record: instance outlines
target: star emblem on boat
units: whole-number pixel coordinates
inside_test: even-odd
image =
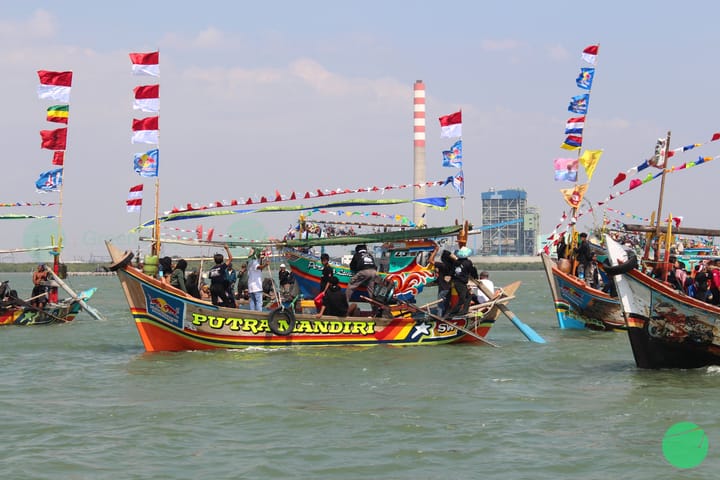
[[[419,335],[422,334],[426,335],[430,335],[430,331],[429,330],[432,325],[427,323],[422,323],[416,324],[415,329],[413,333],[411,338],[415,338]]]

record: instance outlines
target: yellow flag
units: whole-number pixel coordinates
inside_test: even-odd
[[[593,174],[597,164],[604,150],[585,150],[579,158],[579,161],[583,166],[589,181]]]
[[[560,190],[569,206],[573,208],[577,208],[580,204],[583,198],[588,186],[586,183],[581,185],[577,185],[573,188],[563,189]]]

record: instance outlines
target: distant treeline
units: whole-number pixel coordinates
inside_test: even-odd
[[[0,272],[15,272],[28,273],[34,271],[39,263],[26,262],[24,263],[0,263]],[[88,272],[105,271],[106,265],[101,265],[97,263],[71,263],[69,264],[65,264],[68,272]],[[52,262],[46,262],[47,267],[51,267]]]

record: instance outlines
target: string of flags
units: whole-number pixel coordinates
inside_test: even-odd
[[[633,179],[627,189],[610,194],[604,199],[595,203],[594,206],[603,206],[607,210],[613,210],[608,207],[605,204],[621,196],[662,176],[662,170],[654,174],[650,174],[643,179]],[[576,210],[576,215],[570,218],[564,211],[559,223],[556,226],[553,231],[547,238],[547,242],[543,249],[544,251],[549,252],[549,247],[558,243],[560,236],[558,232],[563,223],[569,219],[569,222],[566,228],[562,233],[563,236],[570,227],[576,224],[578,219],[584,214],[580,210]],[[667,174],[679,172],[690,168],[708,163],[713,160],[720,158],[720,155],[712,157],[704,157],[700,156],[697,160],[686,162],[680,165],[670,167],[665,169]],[[648,219],[633,215],[623,214],[633,218],[648,222]],[[592,212],[594,207],[591,207],[587,212]]]
[[[448,197],[427,197],[429,198],[411,199],[378,199],[374,200],[364,199],[354,199],[343,201],[332,202],[321,205],[307,206],[303,205],[273,206],[265,206],[258,208],[248,208],[232,210],[216,210],[212,211],[204,210],[195,211],[173,212],[166,213],[157,220],[160,222],[166,222],[232,215],[258,213],[287,212],[310,211],[308,210],[355,207],[373,205],[380,205],[384,206],[397,205],[411,203],[418,203],[434,209],[444,210],[448,208],[447,203]],[[154,226],[156,220],[150,220],[132,229],[131,232],[135,232],[143,228],[148,228]]]
[[[59,204],[54,203],[42,202],[0,202],[0,207],[37,207],[35,206],[46,207],[56,206]]]
[[[659,166],[653,164],[653,156],[649,159],[643,160],[643,162],[636,166],[629,169],[625,172],[619,172],[613,181],[613,186],[617,185],[630,177],[651,166]],[[715,141],[720,140],[720,132],[716,132],[712,136],[709,142],[703,143],[696,143],[687,145],[670,150],[666,153],[668,159],[672,157],[676,154],[686,152],[698,147],[702,146]],[[662,164],[658,167],[662,168]]]
[[[590,100],[590,93],[595,76],[595,66],[600,45],[592,45],[585,48],[582,53],[582,59],[594,67],[581,67],[580,72],[576,80],[576,86],[586,92],[572,97],[568,106],[568,111],[580,115],[569,118],[566,122],[564,132],[567,137],[559,147],[566,150],[579,152],[583,146],[584,132]],[[584,196],[596,167],[602,154],[602,150],[586,150],[575,158],[557,158],[553,161],[555,181],[562,181],[577,182],[579,165],[583,165],[587,178],[587,183],[580,185],[576,185],[572,188],[561,189],[562,196],[571,208],[578,208]]]
[[[37,70],[40,84],[37,89],[38,98],[42,100],[55,100],[63,104],[49,106],[46,111],[46,120],[50,122],[69,124],[69,104],[73,73],[69,71],[55,72],[57,71]],[[51,164],[60,167],[40,173],[35,185],[37,191],[42,193],[59,191],[62,185],[64,159],[67,146],[67,127],[62,127],[57,129],[40,131],[41,143],[41,149],[53,150]]]
[[[157,114],[141,118],[133,118],[132,123],[131,144],[150,144],[156,147],[144,152],[135,153],[133,157],[133,169],[140,177],[159,177],[159,136],[160,84],[138,85],[133,90],[133,109],[145,113]],[[129,53],[133,75],[159,77],[159,51],[145,53]],[[141,197],[139,203],[127,204],[128,212],[140,212],[142,204]]]
[[[289,194],[282,195],[277,189],[274,195],[262,196],[216,201],[205,204],[193,203],[187,202],[184,207],[175,207],[164,213],[177,213],[245,205],[261,204],[290,201],[301,199],[309,199],[348,194],[366,193],[375,193],[379,192],[383,194],[387,191],[411,188],[428,188],[444,186],[452,182],[452,177],[448,178],[450,179],[426,182],[422,184],[411,184],[389,185],[382,187],[377,186],[357,188],[318,189],[300,194],[293,191]]]
[[[458,173],[446,179],[445,184],[452,184],[460,196],[464,196],[464,176],[462,170],[463,166],[462,157],[462,139],[460,138],[447,150],[442,151],[442,167],[452,167],[461,169]],[[453,138],[462,136],[462,110],[451,114],[439,117],[439,121],[441,128],[441,138]]]

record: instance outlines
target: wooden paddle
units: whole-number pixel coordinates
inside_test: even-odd
[[[529,341],[537,343],[546,343],[546,341],[530,327],[522,322],[519,318],[502,303],[498,303],[497,306],[500,310],[523,334]],[[495,297],[495,293],[490,291],[481,281],[471,278],[471,281],[477,285],[479,289],[483,292],[488,299],[492,299]]]
[[[401,305],[412,311],[425,314],[435,320],[448,325],[491,346],[499,348],[500,346],[486,339],[472,331],[448,321],[426,310],[404,301],[396,298],[395,300]],[[367,297],[361,297],[365,300],[388,309],[388,306]]]

